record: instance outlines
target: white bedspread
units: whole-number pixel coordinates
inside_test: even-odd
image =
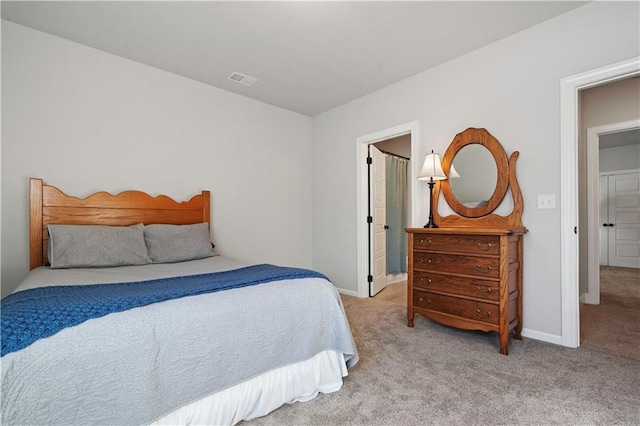
[[[162,302],[90,320],[80,325],[65,329],[22,350],[2,356],[2,424],[146,424],[205,397],[274,370],[306,361],[325,351],[340,353],[349,367],[357,363],[358,355],[339,296],[333,285],[324,279],[286,280]],[[154,265],[101,269],[52,270],[44,267],[34,269],[16,291],[47,285],[124,282],[228,270],[246,265],[221,257],[169,265]]]

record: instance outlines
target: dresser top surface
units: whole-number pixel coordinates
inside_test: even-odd
[[[504,235],[523,234],[527,232],[527,228],[485,228],[463,227],[440,227],[438,228],[407,228],[404,230],[408,233],[421,234],[432,234],[465,235]]]

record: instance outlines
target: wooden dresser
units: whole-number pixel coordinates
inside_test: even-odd
[[[522,236],[525,231],[504,229],[448,228],[408,228],[408,326],[413,327],[415,312],[446,325],[467,329],[499,332],[500,353],[508,355],[507,349],[509,333],[514,330],[516,339],[521,339],[522,321]]]
[[[499,333],[499,353],[508,355],[509,334],[513,331],[515,339],[521,339],[523,312],[523,237],[528,231],[522,224],[523,200],[516,176],[516,164],[519,154],[517,150],[508,157],[501,144],[485,129],[469,128],[455,136],[442,159],[442,174],[439,181],[430,183],[431,188],[435,184],[429,221],[424,228],[407,228],[408,242],[408,299],[407,308],[408,326],[413,328],[415,312],[443,324],[464,329]],[[441,215],[438,206],[441,195],[452,212],[448,215]],[[501,207],[509,193],[512,204],[511,209]],[[495,213],[503,210],[510,211],[505,216]]]

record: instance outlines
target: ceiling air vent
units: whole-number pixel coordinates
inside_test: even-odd
[[[258,80],[255,78],[236,72],[232,72],[227,78],[228,79],[243,85],[249,87],[256,83]]]

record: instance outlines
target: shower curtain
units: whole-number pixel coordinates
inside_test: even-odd
[[[386,162],[385,166],[386,176],[386,219],[388,227],[386,239],[387,265],[387,274],[392,274],[407,273],[407,268],[406,261],[407,251],[406,232],[403,230],[407,227],[408,179],[408,168],[409,160],[391,155],[386,155]]]

